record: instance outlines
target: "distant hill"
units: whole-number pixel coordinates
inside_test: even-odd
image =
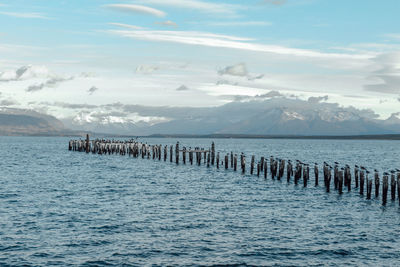
[[[55,117],[43,114],[30,110],[3,108],[0,111],[0,135],[15,135],[19,136],[24,135],[32,136],[43,135],[73,135],[78,133],[65,128],[62,122],[55,118]]]

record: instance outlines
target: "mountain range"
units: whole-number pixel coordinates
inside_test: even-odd
[[[342,107],[338,104],[322,102],[322,99],[312,98],[305,100],[276,97],[267,99],[243,101],[235,101],[221,106],[205,108],[177,107],[151,107],[136,105],[115,105],[118,110],[107,113],[81,109],[75,117],[68,118],[61,121],[52,116],[29,110],[12,109],[6,108],[0,109],[0,135],[65,135],[86,131],[98,133],[133,136],[159,134],[188,134],[197,135],[220,134],[273,135],[303,135],[307,136],[326,135],[330,136],[351,135],[400,134],[400,113],[394,113],[387,119],[383,120],[371,110],[361,110],[350,107]],[[151,117],[155,120],[128,120],[128,115],[133,113],[144,118]]]

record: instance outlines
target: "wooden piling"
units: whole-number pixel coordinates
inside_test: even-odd
[[[359,184],[359,169],[357,165],[355,165],[354,174],[355,184],[355,188],[358,188]]]
[[[250,174],[253,175],[254,165],[255,158],[254,154],[251,158],[251,159]]]
[[[338,188],[339,194],[342,194],[343,192],[343,187],[344,177],[344,173],[343,169],[339,171],[338,172],[338,179],[337,177],[338,181],[337,180],[338,184]]]
[[[394,201],[395,201],[396,191],[396,182],[395,175],[394,171],[391,171],[391,179],[390,183],[391,187],[391,200]]]
[[[89,153],[90,151],[90,145],[89,134],[87,134],[86,137],[86,153]]]
[[[212,142],[211,149],[211,165],[214,165],[215,155],[215,146],[214,142]]]
[[[267,179],[268,168],[267,164],[267,160],[265,158],[264,160],[264,165],[263,163],[264,167],[264,178]]]
[[[382,187],[382,205],[384,205],[385,206],[387,202],[388,183],[388,174],[386,173],[384,173]]]
[[[175,153],[176,159],[176,164],[179,164],[179,142],[177,142],[176,145]]]
[[[360,186],[359,190],[360,188],[359,192],[361,196],[362,195],[364,194],[364,172],[362,169],[360,172]]]
[[[377,170],[375,170],[374,178],[375,188],[375,198],[378,198],[379,196],[379,189],[380,183],[379,172],[378,174]]]
[[[366,199],[370,200],[371,199],[372,187],[372,179],[369,179],[367,174],[367,195]]]

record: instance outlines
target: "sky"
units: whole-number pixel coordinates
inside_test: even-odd
[[[290,98],[324,97],[324,101],[364,109],[371,109],[384,119],[396,112],[400,112],[400,21],[398,15],[400,0],[335,0],[233,0],[229,1],[177,0],[15,0],[0,0],[0,106],[31,109],[61,118],[73,117],[83,113],[77,107],[84,107],[89,114],[91,105],[132,104],[151,106],[207,107],[218,106],[235,100],[239,96],[255,96],[277,91]],[[152,119],[136,117],[132,114],[132,120]]]

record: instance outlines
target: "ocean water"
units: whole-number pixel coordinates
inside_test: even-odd
[[[325,193],[323,186],[314,187],[312,170],[310,185],[306,188],[289,183],[256,176],[228,170],[186,165],[115,155],[97,155],[68,151],[66,138],[0,137],[1,164],[0,197],[0,266],[100,266],[231,265],[304,266],[363,266],[400,266],[400,211],[398,200],[391,202],[389,197],[387,207],[382,207],[380,199],[367,200],[354,190],[338,196],[337,192]],[[216,150],[222,152],[245,152],[249,163],[251,155],[301,160],[308,163],[338,162],[352,166],[359,164],[382,171],[400,167],[400,141],[282,140],[215,139]],[[180,145],[210,147],[211,139],[180,139]],[[150,139],[150,144],[176,144],[176,139]]]

